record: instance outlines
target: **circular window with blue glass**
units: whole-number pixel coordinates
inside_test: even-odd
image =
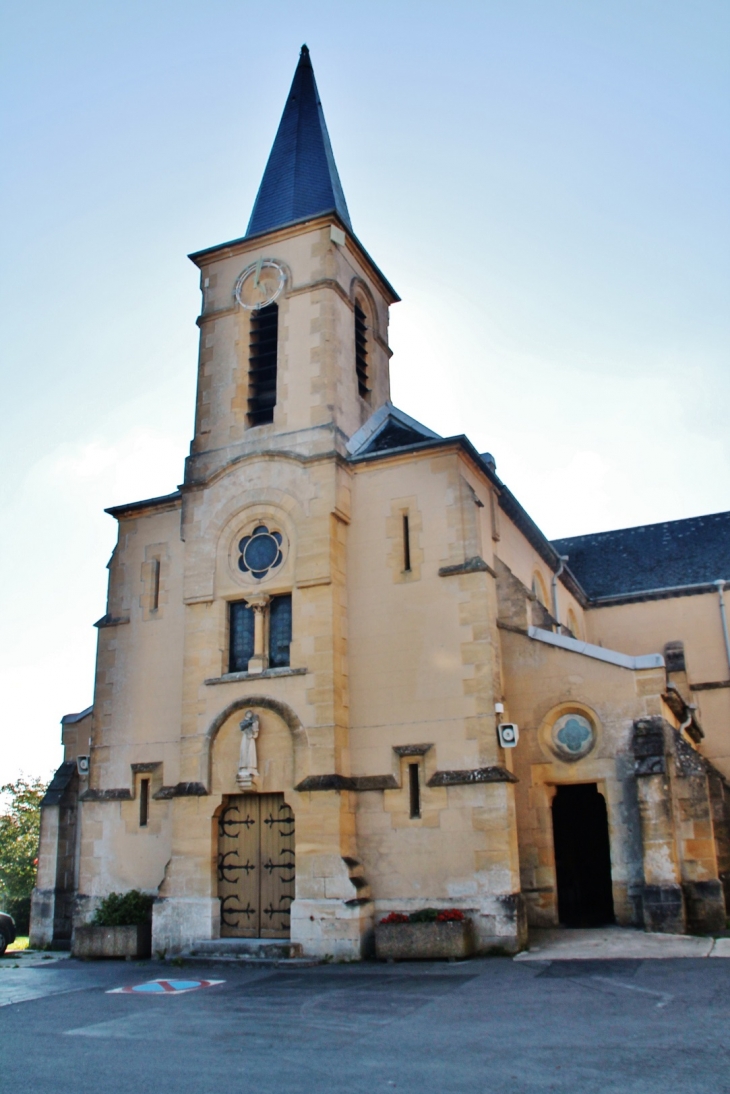
[[[570,712],[557,719],[552,728],[552,736],[553,746],[563,759],[572,760],[578,760],[590,752],[595,743],[596,737],[595,728],[586,716],[575,712]]]
[[[266,524],[258,524],[251,533],[243,537],[238,544],[239,557],[238,562],[238,567],[241,572],[249,575],[257,580],[262,580],[281,565],[284,557],[282,533],[276,530],[270,530]]]

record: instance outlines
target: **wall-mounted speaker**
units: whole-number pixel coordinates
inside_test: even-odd
[[[511,723],[500,723],[497,728],[499,743],[503,748],[513,748],[517,745],[519,737],[519,730],[517,724]]]

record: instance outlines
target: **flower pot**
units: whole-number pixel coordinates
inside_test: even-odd
[[[461,921],[376,924],[375,930],[376,957],[380,960],[442,960],[468,957],[475,952],[474,934],[471,921],[467,918]]]
[[[151,954],[151,923],[142,925],[109,927],[94,925],[76,927],[73,932],[72,943],[72,956],[87,959],[110,958],[148,958]]]

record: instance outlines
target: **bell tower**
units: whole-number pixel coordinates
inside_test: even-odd
[[[334,158],[308,49],[303,47],[245,236],[189,256],[201,271],[202,308],[195,434],[186,471],[186,482],[200,482],[242,455],[285,448],[305,456],[344,450],[348,439],[390,398],[388,330],[389,306],[400,299],[355,236]]]

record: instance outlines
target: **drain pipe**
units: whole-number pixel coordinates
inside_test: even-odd
[[[714,582],[717,588],[719,597],[719,605],[726,655],[729,671],[730,669],[730,635],[728,629],[728,625],[725,602],[723,594],[727,582],[723,580],[718,580]]]
[[[558,579],[563,572],[566,563],[569,559],[568,555],[563,556],[558,556],[559,560],[559,567],[553,574],[551,583],[552,587],[552,597],[553,617],[555,622],[556,632],[559,633],[560,621],[557,591],[557,585]]]

